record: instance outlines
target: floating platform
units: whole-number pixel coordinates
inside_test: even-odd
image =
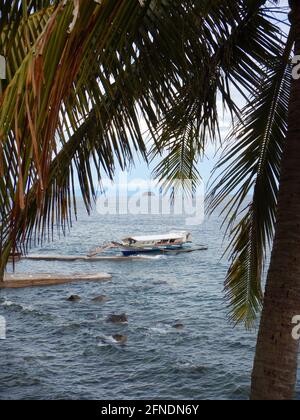
[[[83,255],[68,255],[64,256],[60,255],[41,255],[43,254],[35,255],[30,255],[21,257],[22,260],[41,261],[60,261],[65,262],[84,261],[88,262],[105,261],[126,261],[151,260],[147,254],[143,255],[142,256],[142,252],[140,255],[124,256],[120,255],[112,256],[95,256],[91,257]],[[201,247],[197,248],[190,248],[174,250],[161,250],[154,255],[161,255],[168,254],[175,255],[185,253],[189,253],[199,251],[205,251],[209,248],[205,247]]]
[[[86,274],[72,274],[68,275],[52,274],[48,274],[5,274],[4,278],[4,282],[0,282],[0,289],[11,288],[39,287],[44,286],[52,286],[81,281],[108,281],[112,279],[111,275],[106,273]]]

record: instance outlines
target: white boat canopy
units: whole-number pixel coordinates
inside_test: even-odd
[[[173,233],[158,235],[136,236],[128,237],[123,239],[124,242],[131,240],[138,242],[144,242],[153,241],[157,242],[161,241],[170,240],[182,239],[186,239],[189,234],[188,232],[175,232]]]

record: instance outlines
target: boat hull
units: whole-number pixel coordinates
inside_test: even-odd
[[[151,248],[141,248],[127,247],[129,248],[122,247],[121,251],[124,256],[130,256],[134,255],[143,254],[160,253],[166,251],[172,251],[181,250],[183,247],[183,245],[178,245],[174,246],[157,247]]]

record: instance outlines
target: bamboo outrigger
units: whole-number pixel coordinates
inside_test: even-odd
[[[79,255],[65,255],[67,256],[59,255],[44,255],[40,254],[38,255],[31,255],[21,257],[25,260],[38,261],[58,261],[65,262],[84,261],[88,262],[105,261],[134,261],[144,260],[152,261],[145,255],[133,255],[129,256],[119,255],[112,255],[103,256],[97,255],[93,256]],[[171,255],[175,255],[202,251],[205,251],[209,248],[202,246],[201,247],[180,249],[174,250],[160,250],[159,254]]]

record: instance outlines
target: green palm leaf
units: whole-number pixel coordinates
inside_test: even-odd
[[[228,139],[229,143],[215,171],[221,173],[216,179],[211,190],[209,200],[210,210],[215,210],[221,203],[225,202],[222,212],[228,222],[231,238],[230,246],[232,262],[225,284],[226,295],[231,305],[231,318],[237,322],[244,321],[247,327],[251,327],[262,306],[263,297],[261,281],[267,251],[272,242],[274,233],[282,152],[287,130],[287,120],[291,75],[291,71],[289,59],[293,44],[291,36],[282,55],[268,70],[266,79],[261,81],[261,85],[241,115],[241,122],[237,123]],[[247,198],[252,195],[250,204]]]
[[[192,179],[195,188],[198,174],[197,169],[197,163],[202,156],[208,142],[213,142],[220,138],[218,100],[222,102],[225,110],[229,111],[232,117],[239,116],[240,112],[231,91],[238,90],[246,99],[253,91],[258,89],[266,70],[275,59],[281,54],[283,45],[279,29],[271,23],[262,1],[230,2],[212,2],[207,5],[199,30],[199,45],[189,60],[194,65],[189,67],[182,80],[177,92],[169,106],[158,129],[159,147],[152,148],[151,155],[153,159],[159,156],[164,156],[160,164],[154,169],[154,175],[162,180],[167,177],[168,168],[173,180],[177,174],[179,179]],[[194,152],[191,155],[191,146]]]
[[[133,150],[138,151],[145,157],[145,146],[141,133],[138,117],[141,110],[152,133],[161,115],[165,113],[180,85],[182,77],[186,72],[186,51],[181,45],[182,35],[192,26],[187,21],[183,28],[176,23],[185,21],[185,16],[192,22],[196,18],[189,3],[157,1],[154,8],[153,2],[145,2],[143,7],[136,1],[103,1],[100,5],[92,1],[79,2],[79,14],[71,1],[38,11],[33,15],[27,16],[28,12],[21,14],[19,26],[23,26],[27,22],[37,28],[28,48],[19,48],[19,42],[11,47],[11,54],[20,57],[10,69],[10,76],[1,99],[2,106],[0,112],[2,172],[5,176],[1,187],[1,241],[5,249],[5,256],[1,259],[3,268],[6,262],[7,250],[16,243],[16,238],[27,243],[33,230],[38,233],[45,231],[45,219],[50,227],[56,222],[60,224],[67,220],[71,203],[71,193],[73,189],[72,162],[77,166],[84,199],[88,208],[94,195],[89,158],[93,157],[100,176],[103,168],[112,177],[115,165],[115,156],[123,169],[132,162]],[[75,145],[70,160],[61,163],[62,170],[53,171],[53,163],[61,150],[68,150],[71,144]],[[199,44],[198,39],[190,33],[186,33],[185,44],[190,39],[194,41],[193,52]],[[85,125],[88,121],[96,122],[95,126]],[[29,226],[36,229],[26,229],[26,220]],[[76,137],[76,144],[68,141]],[[24,31],[18,29],[16,37]],[[8,21],[6,26],[11,27],[12,23]],[[81,129],[88,126],[88,132]],[[170,50],[170,43],[175,47]]]

